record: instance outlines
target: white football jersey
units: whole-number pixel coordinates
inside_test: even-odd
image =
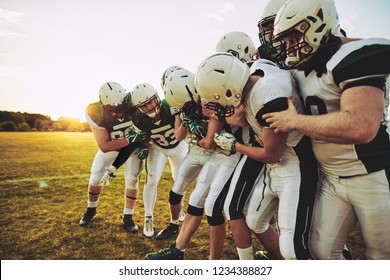
[[[373,79],[380,78],[388,79],[390,71],[390,40],[382,39],[365,39],[344,44],[327,63],[327,72],[318,78],[314,70],[306,77],[304,71],[295,71],[294,77],[298,83],[305,105],[305,110],[306,114],[317,115],[340,111],[340,101],[341,95],[346,86],[359,85],[364,85]],[[365,145],[337,144],[312,139],[314,152],[324,172],[331,175],[340,176],[350,176],[361,175],[380,170],[390,166],[390,127],[386,112],[384,112],[384,118],[379,131],[375,139],[370,143]],[[388,88],[384,96],[384,105],[389,103]]]
[[[295,83],[289,71],[280,69],[277,65],[270,61],[263,59],[256,60],[251,67],[251,72],[252,74],[260,70],[263,77],[259,79],[249,92],[243,104],[245,110],[248,123],[261,140],[263,137],[263,128],[269,125],[262,119],[262,115],[269,112],[281,111],[287,109],[287,99],[289,96],[293,96],[293,102],[299,113],[303,113],[303,108],[296,90]],[[302,137],[301,133],[297,131],[293,131],[289,133],[287,140],[287,146],[295,147]]]

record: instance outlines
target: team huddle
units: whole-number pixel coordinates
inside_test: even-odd
[[[390,123],[388,114],[389,98],[388,85],[390,70],[390,40],[379,38],[362,39],[348,38],[340,26],[334,0],[269,0],[258,22],[260,45],[257,49],[248,35],[242,32],[229,32],[217,42],[216,52],[200,63],[195,73],[178,66],[168,67],[162,74],[161,82],[164,98],[160,99],[157,89],[148,83],[142,83],[127,91],[117,82],[105,82],[99,90],[100,101],[89,105],[85,112],[99,149],[93,161],[88,189],[87,209],[79,224],[86,227],[93,219],[104,184],[108,185],[120,167],[124,165],[125,182],[124,229],[132,233],[139,232],[133,218],[138,192],[139,177],[145,160],[146,180],[142,197],[145,209],[143,236],[159,240],[176,237],[171,246],[145,255],[148,260],[184,259],[185,251],[205,213],[209,227],[209,259],[221,260],[228,227],[235,243],[239,259],[250,260],[256,255],[270,259],[351,259],[346,242],[356,223],[360,223],[366,249],[365,259],[390,259]],[[157,197],[158,185],[168,158],[174,183],[167,198],[158,198],[168,200],[171,218],[166,227],[155,234],[153,211]],[[265,250],[254,253],[251,236],[258,238]],[[184,209],[183,198],[194,181],[194,186],[189,194],[188,207]]]

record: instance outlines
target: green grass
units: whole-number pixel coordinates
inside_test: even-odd
[[[144,259],[145,254],[169,246],[172,240],[157,241],[153,238],[147,238],[142,235],[144,213],[142,199],[142,193],[145,180],[145,171],[140,176],[140,193],[134,218],[140,229],[138,234],[130,234],[124,231],[121,225],[124,201],[124,181],[122,168],[118,171],[118,176],[109,187],[105,187],[99,201],[98,214],[91,224],[84,228],[79,226],[78,222],[86,208],[87,191],[89,172],[97,147],[91,133],[43,132],[1,132],[0,137],[0,240],[0,259],[5,260],[79,260],[83,259],[96,260],[109,260]],[[167,165],[158,189],[158,198],[155,208],[155,231],[163,228],[169,220],[168,195],[172,182],[169,166]],[[186,250],[186,259],[207,259],[209,246],[207,221],[203,219],[201,226]],[[364,246],[358,225],[348,240],[348,245],[355,259],[363,259]],[[236,249],[231,239],[226,239],[223,259],[238,259]],[[255,250],[262,249],[258,241],[253,238]],[[38,181],[44,181],[48,187],[39,187]]]

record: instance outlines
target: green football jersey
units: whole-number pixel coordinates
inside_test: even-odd
[[[165,99],[163,99],[161,108],[160,117],[158,121],[154,122],[148,117],[143,115],[137,114],[133,116],[133,121],[135,126],[146,133],[155,144],[164,149],[170,149],[176,147],[179,143],[176,138],[174,132],[174,128],[175,118],[171,111],[171,109]]]
[[[106,129],[109,133],[111,140],[123,138],[127,136],[134,128],[134,126],[130,115],[126,116],[122,119],[118,119],[114,117],[110,114],[105,111],[101,106],[100,102],[96,102],[88,105],[86,109],[86,115],[87,121],[91,127],[102,127]]]

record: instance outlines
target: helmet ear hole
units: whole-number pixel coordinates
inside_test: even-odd
[[[232,96],[232,94],[230,90],[227,90],[226,95],[227,98],[231,98]]]

